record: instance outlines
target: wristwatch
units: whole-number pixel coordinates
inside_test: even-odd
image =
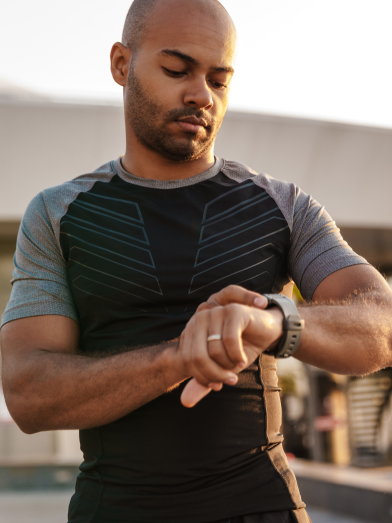
[[[267,352],[272,354],[277,358],[287,358],[291,356],[296,352],[301,340],[301,333],[304,328],[305,322],[299,316],[297,308],[292,300],[283,295],[277,294],[264,294],[268,301],[267,309],[276,306],[280,309],[284,317],[283,322],[283,336],[277,348]]]

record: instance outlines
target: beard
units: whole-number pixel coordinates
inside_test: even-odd
[[[138,140],[149,149],[168,159],[180,162],[196,160],[200,158],[213,147],[216,136],[223,120],[223,116],[218,120],[207,113],[190,107],[166,111],[161,103],[144,89],[135,74],[133,66],[131,63],[127,80],[125,113],[128,121],[131,125]],[[171,135],[167,128],[168,124],[182,117],[189,117],[192,116],[203,119],[207,124],[202,138],[192,133],[184,133],[184,137],[180,138]]]

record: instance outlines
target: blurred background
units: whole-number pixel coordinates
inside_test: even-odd
[[[351,247],[371,262],[392,282],[392,70],[390,66],[392,0],[221,0],[238,26],[239,47],[230,108],[217,140],[216,155],[247,164],[256,170],[295,183],[327,207]],[[0,315],[8,302],[17,230],[27,203],[41,190],[93,170],[124,152],[124,131],[121,88],[112,81],[109,68],[110,45],[121,39],[122,25],[131,0],[12,0],[0,0]],[[387,369],[366,377],[352,378],[330,374],[292,360],[279,364],[284,420],[285,449],[296,472],[305,501],[314,506],[313,522],[348,521],[350,516],[363,521],[392,522],[392,369]],[[21,432],[10,418],[0,390],[0,523],[43,521],[43,506],[51,522],[65,521],[64,513],[58,514],[57,506],[65,507],[81,459],[77,432],[50,432],[27,436]],[[52,488],[53,494],[39,503],[31,492]],[[331,506],[342,516],[328,516]]]

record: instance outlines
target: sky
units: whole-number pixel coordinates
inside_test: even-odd
[[[392,42],[392,0],[221,0],[236,23],[239,36],[239,48],[234,79],[232,84],[230,109],[314,118],[392,128],[392,69],[391,64]],[[111,45],[121,38],[122,25],[131,0],[0,0],[0,78],[48,95],[74,100],[88,99],[92,101],[121,102],[122,90],[111,78],[109,67],[109,56]]]

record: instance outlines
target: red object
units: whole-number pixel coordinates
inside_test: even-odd
[[[340,426],[344,426],[345,422],[344,420],[338,419],[333,416],[319,416],[314,419],[314,427],[316,431],[321,432],[329,432]]]

